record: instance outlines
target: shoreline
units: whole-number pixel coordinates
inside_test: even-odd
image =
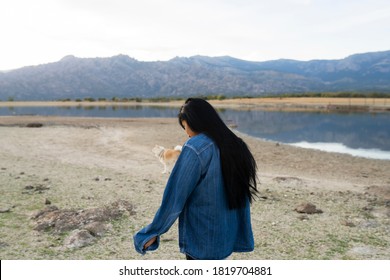
[[[144,121],[165,120],[163,119],[171,120],[176,118],[167,118],[151,117],[143,118],[101,117],[59,116],[19,115],[14,116],[0,116],[0,126],[8,126],[47,125],[51,126],[60,124],[65,125],[79,125],[87,120],[100,122],[106,122],[112,124],[117,122],[121,123],[129,121],[134,122],[138,120]],[[368,159],[387,161],[390,161],[390,151],[386,151],[375,149],[355,149],[349,148],[340,143],[325,143],[309,142],[285,143],[268,139],[264,139],[240,132],[233,127],[231,128],[246,138],[252,138],[264,142],[268,142],[277,145],[281,144],[293,147],[336,154],[347,155],[359,158]]]
[[[265,98],[244,98],[217,100],[207,100],[214,106],[218,108],[229,108],[249,110],[275,110],[298,111],[318,111],[341,112],[390,112],[390,98],[328,98],[290,97],[269,97]],[[184,100],[175,101],[159,102],[153,102],[143,101],[139,102],[133,101],[122,102],[112,101],[58,101],[4,101],[0,102],[0,107],[93,107],[116,106],[120,107],[131,106],[150,106],[173,107],[179,107],[183,104]]]
[[[178,134],[170,140],[177,139],[178,136],[181,140],[175,142],[184,143],[186,139],[181,134],[181,128],[177,126],[177,122],[175,118],[127,118],[85,117],[41,116],[0,116],[0,128],[15,128],[28,129],[28,124],[38,123],[44,128],[72,128],[91,129],[105,127],[120,129],[134,126],[134,129],[143,129],[147,126],[153,127],[156,131],[151,132],[157,135],[161,133],[167,137],[172,137],[167,131],[158,132],[160,126],[167,126],[174,130]],[[259,153],[259,147],[263,153],[265,148],[271,149],[264,154],[272,154],[275,162],[269,163],[271,166],[284,165],[285,170],[289,166],[298,167],[293,163],[284,163],[284,159],[279,157],[283,154],[274,151],[281,150],[290,158],[293,158],[301,164],[304,160],[308,162],[312,160],[317,161],[313,158],[317,156],[337,160],[336,166],[347,162],[351,163],[355,162],[370,162],[376,164],[377,168],[372,170],[378,170],[385,171],[384,167],[390,167],[390,161],[386,160],[352,156],[352,155],[343,153],[324,151],[300,147],[285,143],[259,138],[234,130],[236,134],[252,145],[255,149],[254,153]],[[331,173],[337,176],[345,172],[337,168],[333,168]],[[167,138],[162,145],[167,146]],[[390,178],[386,177],[388,183],[390,184]],[[348,179],[352,181],[354,176]],[[383,176],[379,177],[384,180]],[[323,165],[323,162],[318,163]]]

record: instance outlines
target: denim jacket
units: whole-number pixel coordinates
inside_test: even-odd
[[[160,242],[160,236],[169,230],[177,218],[179,218],[179,243],[180,251],[195,259],[223,259],[227,257],[233,252],[248,252],[254,250],[254,242],[250,217],[249,198],[245,207],[240,209],[229,209],[225,192],[220,162],[219,150],[216,144],[205,134],[198,134],[186,142],[168,180],[163,196],[162,202],[151,224],[147,226],[134,235],[134,245],[136,250],[142,254],[149,250],[156,250]],[[158,240],[145,250],[143,248],[146,242],[155,236]]]

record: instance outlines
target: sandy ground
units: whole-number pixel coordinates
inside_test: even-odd
[[[390,98],[331,98],[295,97],[274,97],[272,98],[241,98],[218,100],[208,100],[213,106],[222,108],[231,107],[238,109],[242,109],[283,110],[296,110],[300,111],[315,110],[356,110],[379,111],[390,111]],[[183,100],[165,102],[152,102],[144,101],[140,102],[132,101],[123,102],[105,101],[99,101],[95,102],[83,101],[79,102],[73,101],[14,101],[10,102],[6,101],[0,102],[0,107],[11,107],[34,106],[40,107],[47,106],[54,106],[58,107],[67,106],[82,106],[86,107],[93,106],[133,106],[138,105],[161,106],[172,106],[179,107],[183,104]]]
[[[155,144],[170,147],[186,142],[186,136],[175,119],[111,119],[44,117],[0,117],[0,259],[185,259],[178,249],[177,225],[173,226],[169,232],[162,236],[162,243],[157,251],[141,256],[133,248],[132,237],[135,232],[150,222],[158,208],[168,175],[162,173],[163,167],[151,151]],[[253,253],[233,254],[230,259],[390,259],[390,161],[364,159],[345,155],[310,150],[264,141],[241,135],[251,148],[259,167],[259,198],[252,205],[252,220],[256,247]],[[36,213],[48,206],[55,206],[61,209],[85,210],[103,206],[121,200],[131,203],[133,209],[117,219],[105,222],[106,230],[86,246],[74,247],[67,246],[72,230],[56,233],[52,229],[37,230],[37,220],[33,218]],[[293,209],[302,203],[313,203],[322,213],[309,214],[299,213]],[[30,128],[25,126],[32,122],[44,124],[38,128]]]

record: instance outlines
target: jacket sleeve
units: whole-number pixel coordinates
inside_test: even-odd
[[[161,205],[156,213],[152,223],[147,226],[134,235],[134,245],[137,252],[143,254],[147,251],[157,250],[160,242],[160,236],[169,230],[182,211],[186,203],[187,199],[198,183],[201,177],[202,170],[200,160],[198,156],[194,150],[188,146],[184,146],[182,151],[168,180],[163,196]],[[152,237],[157,237],[157,240],[149,247],[145,251],[144,246]]]

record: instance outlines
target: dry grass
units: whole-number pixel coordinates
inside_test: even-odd
[[[262,98],[258,98],[242,98],[218,100],[209,100],[210,103],[217,107],[230,107],[248,109],[248,108],[252,109],[287,110],[329,110],[329,106],[343,106],[350,107],[351,111],[355,107],[359,106],[368,107],[368,109],[376,111],[390,111],[390,98],[325,98],[303,97],[278,97]],[[78,106],[82,107],[99,106],[137,106],[141,105],[158,106],[168,106],[179,107],[183,104],[183,100],[174,100],[176,101],[162,102],[151,102],[145,101],[141,102],[131,101],[125,102],[103,101],[98,101],[94,102],[84,101],[79,102],[73,101],[6,101],[0,102],[0,107],[26,107],[30,106],[35,107],[67,107]]]

